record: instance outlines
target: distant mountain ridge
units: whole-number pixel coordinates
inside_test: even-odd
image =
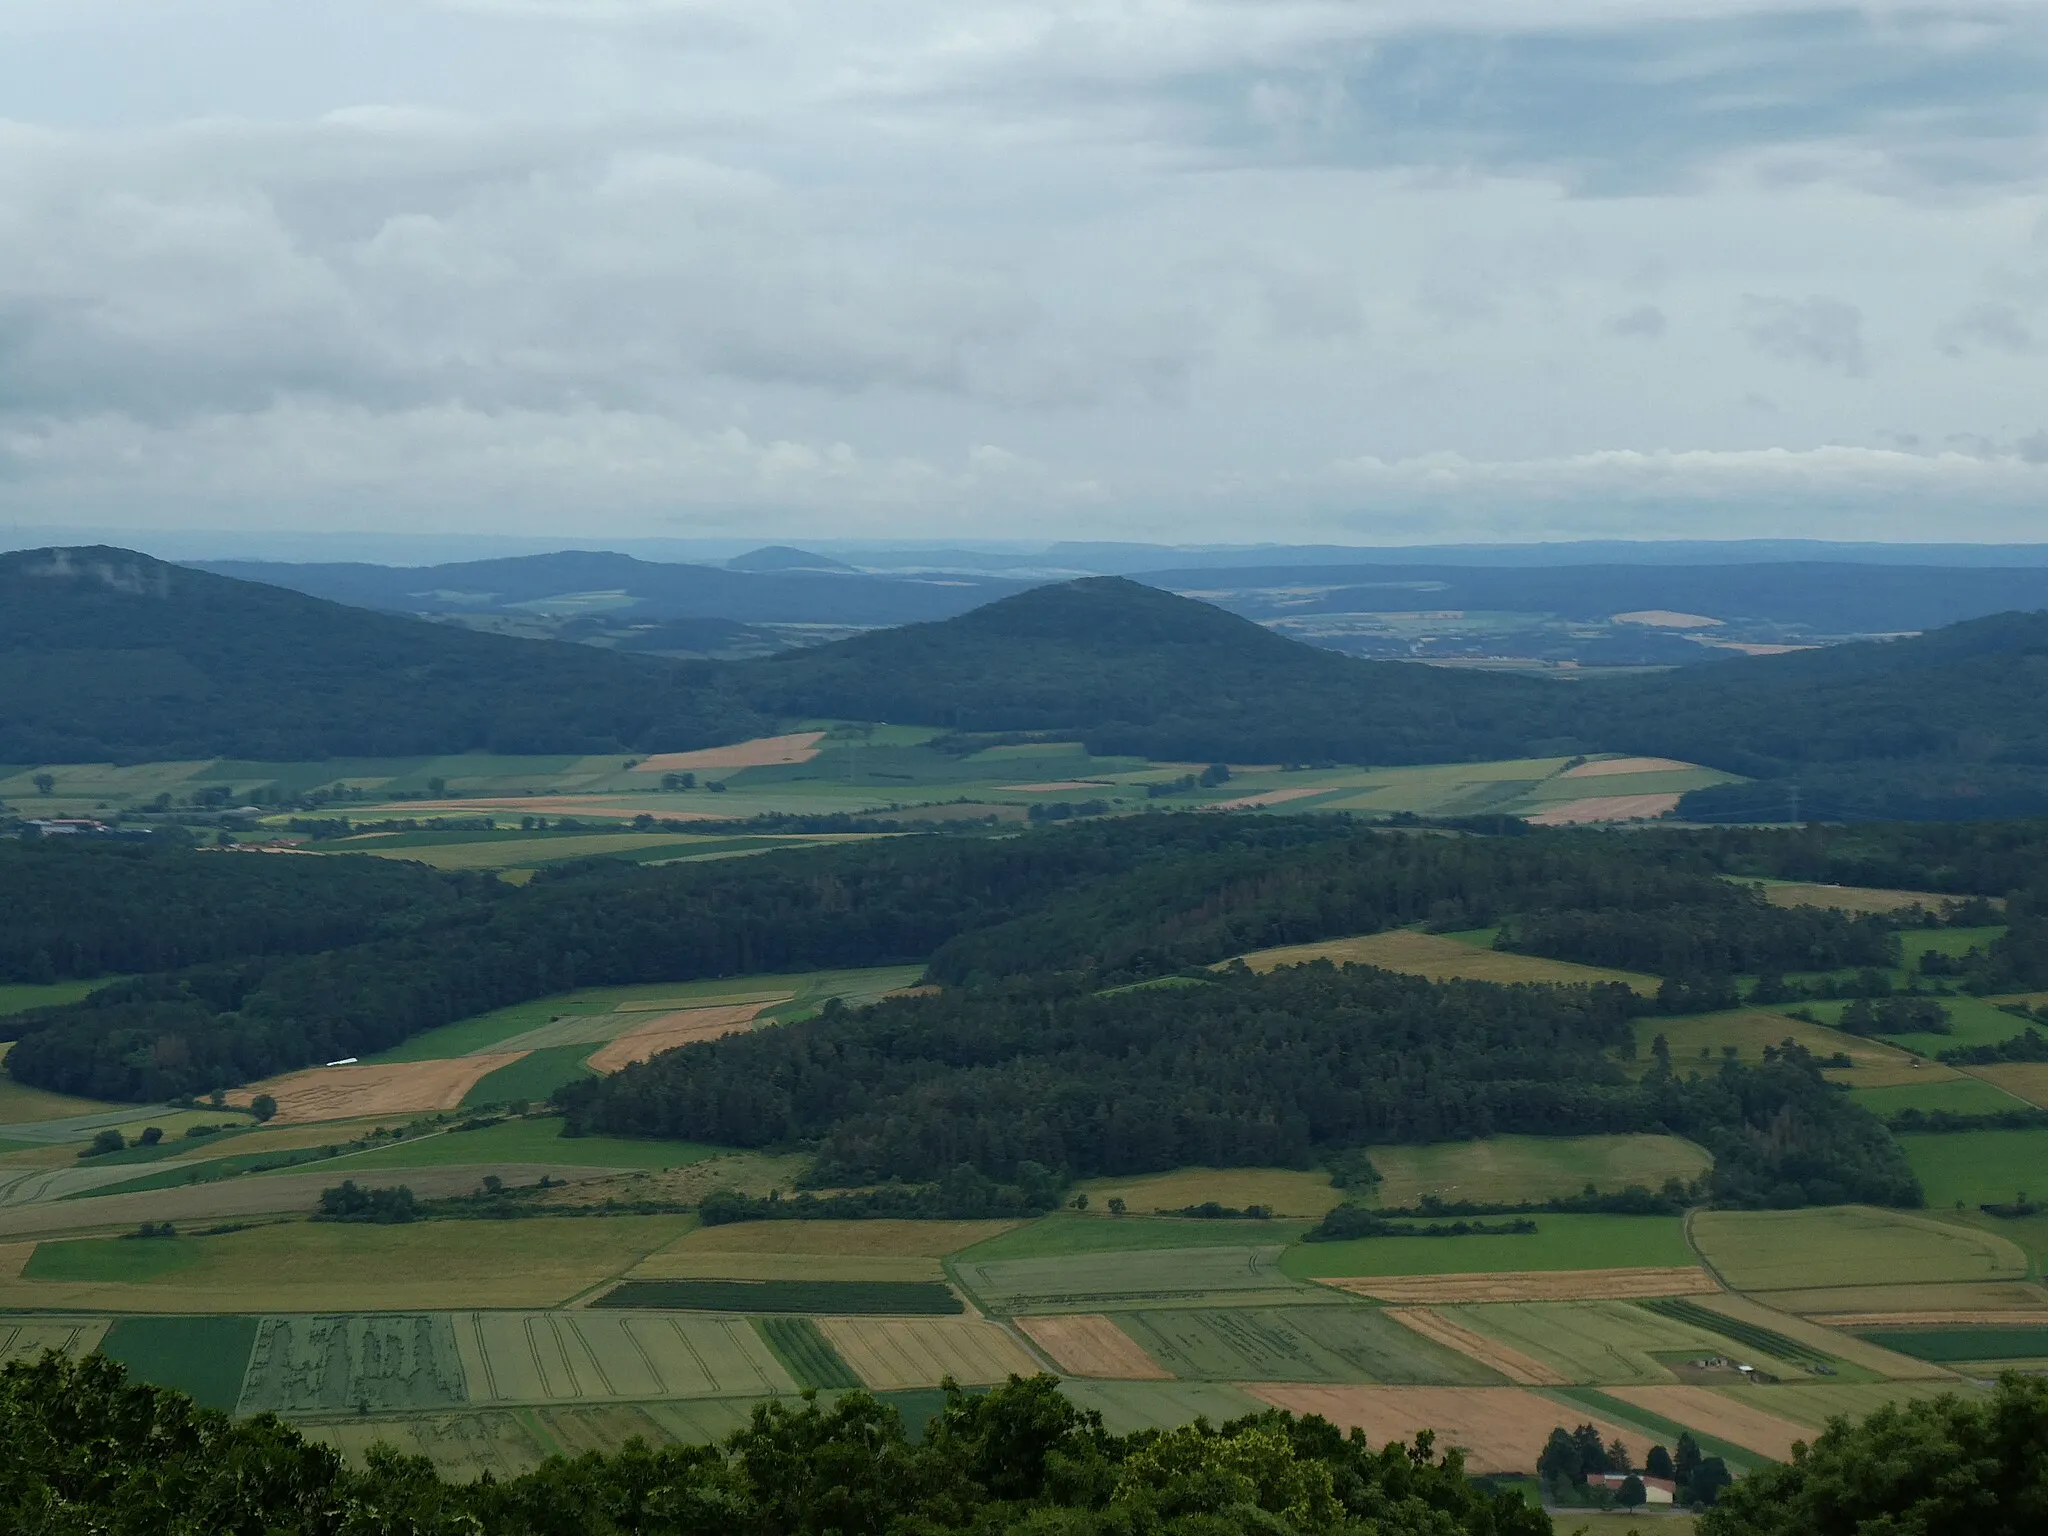
[[[1352,659],[1297,643],[1219,609],[1115,576],[1022,591],[951,619],[890,629],[749,662],[675,662],[455,630],[99,548],[0,555],[0,760],[18,763],[229,756],[271,760],[492,750],[519,753],[683,750],[771,732],[793,718],[835,717],[929,724],[970,732],[1069,731],[1099,751],[1181,760],[1413,763],[1614,751],[1679,757],[1757,777],[1767,788],[1701,792],[1686,808],[1733,816],[1782,803],[1787,780],[1808,779],[1810,809],[1920,816],[2048,811],[2048,613],[1998,615],[1906,640],[1722,662],[1665,674],[1580,683]]]

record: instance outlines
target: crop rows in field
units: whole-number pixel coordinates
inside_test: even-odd
[[[574,1311],[479,1312],[457,1315],[454,1332],[473,1403],[541,1403],[612,1399],[675,1398],[776,1394],[794,1390],[794,1382],[743,1318]]]
[[[265,1318],[258,1329],[240,1399],[240,1411],[297,1414],[357,1410],[380,1411],[461,1406],[467,1399],[463,1366],[450,1319],[444,1314],[415,1313]]]
[[[933,1315],[962,1313],[965,1306],[947,1285],[939,1282],[911,1281],[649,1279],[624,1281],[591,1303],[592,1307],[756,1313],[801,1313],[867,1315]]]
[[[853,1388],[862,1384],[851,1368],[826,1339],[812,1318],[805,1316],[776,1316],[753,1319],[753,1325],[760,1338],[801,1387],[827,1389]]]
[[[1757,1323],[1735,1320],[1681,1297],[1643,1299],[1637,1305],[1660,1316],[1712,1334],[1718,1334],[1770,1357],[1808,1369],[1818,1366],[1833,1368],[1840,1362],[1837,1357]]]
[[[896,1319],[835,1317],[822,1320],[821,1331],[867,1387],[884,1390],[935,1386],[948,1378],[967,1384],[997,1384],[1011,1375],[1032,1376],[1041,1368],[1017,1340],[1000,1326],[977,1319]]]
[[[2035,1359],[2048,1359],[2048,1326],[2018,1326],[2010,1327],[1938,1327],[1911,1329],[1859,1329],[1858,1337],[1884,1348],[1930,1362],[1943,1363]]]
[[[1216,1247],[1082,1254],[989,1261],[955,1260],[956,1271],[964,1285],[990,1310],[1001,1313],[1096,1312],[1118,1308],[1171,1305],[1254,1305],[1325,1299],[1279,1272],[1279,1245],[1254,1247]]]
[[[1391,1382],[1479,1385],[1499,1383],[1499,1373],[1410,1329],[1376,1309],[1354,1306],[1332,1307],[1149,1311],[1120,1315],[1117,1323],[1160,1365],[1179,1378],[1234,1381]]]
[[[66,1355],[81,1356],[97,1348],[108,1327],[106,1319],[50,1317],[14,1317],[0,1320],[0,1364],[15,1361],[34,1361],[47,1350],[56,1350]]]

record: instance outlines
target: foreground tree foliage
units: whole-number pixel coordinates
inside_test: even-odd
[[[2048,1531],[2048,1380],[2008,1374],[1987,1402],[1948,1396],[1881,1408],[1858,1424],[1838,1419],[1790,1465],[1766,1468],[1736,1484],[1701,1523],[1702,1536],[2019,1536]]]
[[[360,1472],[269,1414],[235,1422],[172,1391],[134,1384],[105,1357],[46,1357],[0,1370],[0,1528],[43,1536],[477,1536],[906,1536],[942,1532],[1095,1536],[1548,1536],[1552,1523],[1513,1493],[1495,1493],[1467,1479],[1459,1452],[1435,1456],[1431,1436],[1373,1451],[1359,1432],[1345,1437],[1325,1421],[1271,1412],[1214,1429],[1204,1423],[1119,1438],[1064,1397],[1052,1377],[1018,1379],[979,1397],[953,1390],[919,1442],[908,1440],[896,1411],[861,1392],[832,1405],[767,1403],[720,1446],[651,1448],[637,1440],[612,1457],[554,1458],[516,1480],[447,1484],[427,1461],[377,1449]]]

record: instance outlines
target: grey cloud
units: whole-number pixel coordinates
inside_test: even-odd
[[[1758,349],[1781,359],[1805,361],[1855,377],[1868,372],[1861,311],[1853,304],[1819,294],[1801,299],[1750,294],[1742,299],[1739,326]]]
[[[2017,307],[2007,303],[1985,302],[1971,306],[1943,327],[1940,337],[1941,350],[1952,356],[1960,356],[1975,348],[1983,347],[2012,354],[2025,355],[2039,350],[2039,343]]]
[[[1655,337],[1661,336],[1667,328],[1667,318],[1662,310],[1655,305],[1645,304],[1634,307],[1608,321],[1608,332],[1618,336]]]

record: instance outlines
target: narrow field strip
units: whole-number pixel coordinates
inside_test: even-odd
[[[1566,1384],[1566,1378],[1547,1364],[1493,1340],[1464,1325],[1426,1308],[1390,1307],[1385,1314],[1427,1338],[1459,1352],[1491,1368],[1518,1385],[1549,1386]]]
[[[1906,1312],[1902,1311],[1827,1314],[1826,1320],[1829,1325],[1841,1328],[1929,1327],[1934,1326],[2040,1327],[2048,1323],[2048,1308],[1994,1308],[1990,1309]]]
[[[1719,1289],[1710,1275],[1698,1267],[1651,1267],[1596,1270],[1536,1271],[1326,1279],[1323,1284],[1382,1301],[1401,1303],[1475,1303],[1495,1301],[1626,1299],[1709,1293]]]
[[[1046,1352],[1063,1373],[1079,1377],[1121,1380],[1169,1380],[1173,1377],[1110,1318],[1099,1313],[1019,1318],[1018,1326]]]
[[[1748,1389],[1676,1385],[1672,1386],[1616,1386],[1603,1389],[1608,1396],[1683,1424],[1688,1427],[1778,1461],[1790,1462],[1794,1442],[1810,1442],[1814,1437],[1808,1429],[1739,1399],[1736,1394]]]
[[[423,1113],[457,1108],[479,1080],[519,1059],[523,1052],[494,1052],[421,1062],[323,1067],[287,1074],[230,1094],[230,1103],[245,1108],[258,1094],[268,1094],[278,1104],[273,1123],[280,1125],[375,1115]]]

